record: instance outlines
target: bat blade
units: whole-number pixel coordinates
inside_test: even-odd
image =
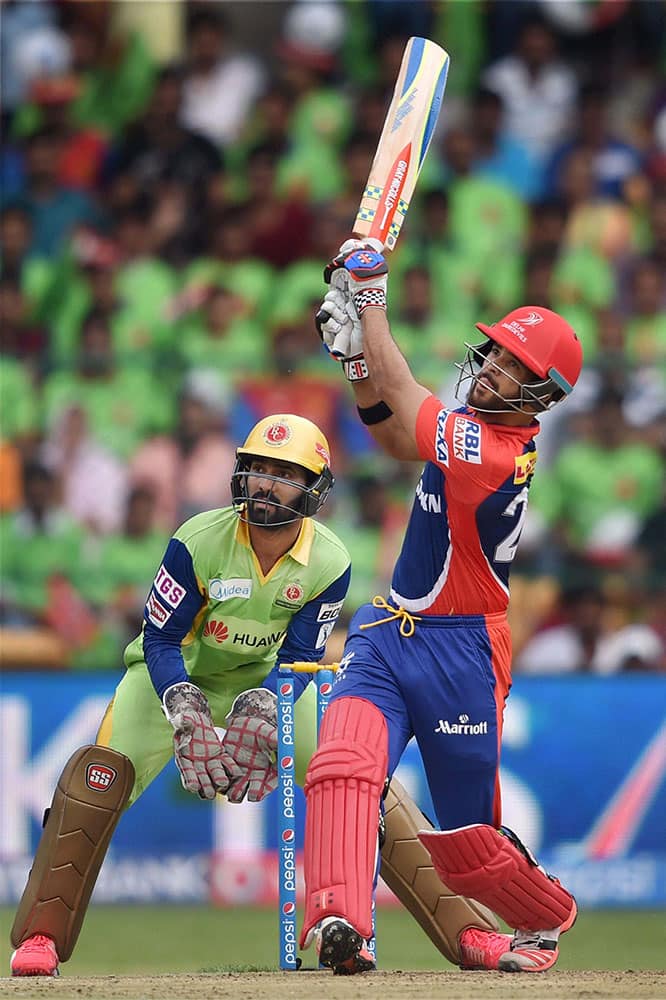
[[[406,45],[395,87],[353,229],[355,236],[377,238],[389,251],[395,247],[417,180],[437,123],[447,78],[450,60],[448,55],[440,46],[427,38],[411,37]]]

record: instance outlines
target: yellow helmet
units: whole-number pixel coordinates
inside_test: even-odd
[[[287,520],[282,519],[281,523],[295,520],[299,517],[312,516],[322,507],[334,483],[330,467],[330,450],[326,437],[313,422],[304,417],[292,414],[278,414],[265,417],[253,427],[243,445],[236,452],[236,463],[231,482],[233,502],[239,512],[241,505],[245,505],[248,499],[247,482],[250,464],[253,458],[265,458],[299,466],[311,474],[305,487],[293,483],[281,477],[266,477],[299,486],[301,493],[297,507],[282,508],[295,515]],[[243,517],[251,523],[267,524],[266,518],[257,522],[251,521],[246,509]]]

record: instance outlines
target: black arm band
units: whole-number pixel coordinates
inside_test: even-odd
[[[380,401],[368,407],[363,407],[357,406],[357,410],[360,418],[363,424],[369,426],[382,422],[392,416],[393,412],[387,404],[382,399]]]

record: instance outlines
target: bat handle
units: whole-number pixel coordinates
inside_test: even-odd
[[[348,275],[344,268],[338,268],[331,273],[330,280],[331,287],[336,287],[344,290],[348,284]],[[320,338],[323,340],[322,326],[330,319],[330,315],[325,309],[320,308],[315,316],[315,322]]]
[[[323,342],[323,333],[322,328],[325,323],[330,319],[330,314],[324,309],[320,308],[315,315],[315,322],[318,333]]]

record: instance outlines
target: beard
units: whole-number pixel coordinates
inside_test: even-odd
[[[295,505],[292,507],[281,504],[278,499],[272,492],[266,493],[256,493],[247,503],[248,519],[254,525],[271,530],[276,530],[291,522],[300,515],[299,508],[301,504],[300,497],[295,501]]]
[[[479,383],[480,373],[473,379],[467,395],[466,402],[471,408],[477,407],[481,408],[485,411],[505,411],[507,404],[521,405],[519,399],[511,399],[498,395],[498,388],[491,383],[487,384]]]

